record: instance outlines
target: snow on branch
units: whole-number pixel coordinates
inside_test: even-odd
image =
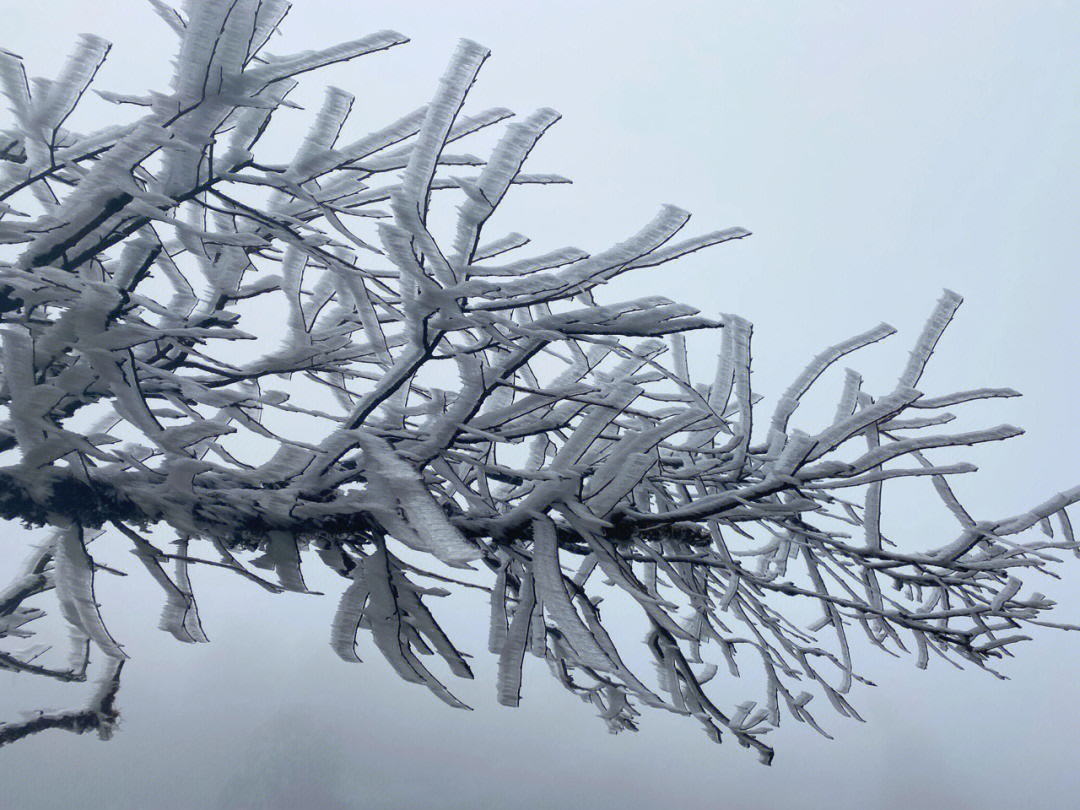
[[[76,639],[119,662],[126,656],[95,602],[94,577],[104,568],[87,547],[98,529],[118,530],[163,592],[161,627],[186,643],[206,641],[187,572],[192,565],[221,566],[269,590],[308,591],[301,569],[315,553],[348,582],[330,635],[337,654],[357,662],[358,637],[368,637],[401,675],[455,706],[464,706],[417,655],[434,652],[453,676],[472,677],[468,665],[427,606],[454,586],[490,592],[490,649],[499,660],[498,701],[517,705],[526,651],[548,662],[565,687],[593,705],[612,730],[632,729],[643,705],[694,717],[716,741],[727,735],[770,760],[763,736],[785,713],[820,730],[809,700],[822,694],[840,715],[858,717],[847,696],[859,676],[849,634],[858,627],[873,646],[989,666],[1011,651],[1053,603],[1026,588],[1028,567],[1047,573],[1057,551],[1078,550],[1067,511],[1080,489],[1066,490],[1018,516],[980,521],[962,507],[947,480],[975,467],[929,459],[924,452],[1010,438],[1016,427],[938,433],[953,416],[940,408],[1016,393],[1005,388],[925,395],[916,385],[962,299],[947,290],[917,341],[894,389],[873,396],[848,369],[832,420],[803,431],[790,425],[803,398],[835,362],[895,332],[883,324],[816,354],[764,419],[750,381],[752,326],[733,314],[714,319],[663,297],[604,303],[605,281],[750,235],[737,227],[677,239],[690,214],[670,204],[624,242],[591,253],[573,246],[506,260],[530,241],[520,233],[485,232],[512,186],[563,181],[556,175],[523,173],[535,146],[560,116],[546,107],[507,127],[488,159],[446,148],[510,117],[506,109],[462,113],[488,50],[463,40],[429,104],[369,134],[348,134],[355,95],[332,87],[305,135],[277,131],[275,117],[302,73],[394,47],[407,40],[391,31],[288,57],[263,51],[289,7],[283,0],[189,0],[181,10],[150,0],[181,42],[171,89],[141,98],[102,93],[143,113],[134,123],[84,133],[65,128],[110,51],[102,39],[84,36],[55,82],[28,82],[22,58],[0,50],[0,84],[12,111],[0,154],[0,516],[56,529],[18,581],[0,595],[0,639],[23,637],[42,611],[23,602],[52,588]],[[881,529],[881,489],[897,478],[919,478],[959,521],[936,548],[906,552]],[[617,587],[635,603],[658,678],[631,671],[602,623],[599,593]],[[683,333],[694,329],[714,335],[719,357],[712,381],[693,381]],[[724,710],[705,684],[744,675],[761,680],[759,698]],[[2,652],[0,667],[78,680],[87,662],[47,668],[25,652]],[[270,131],[296,145],[287,164],[263,162],[260,142]],[[89,716],[48,720],[54,726],[110,724],[108,687]],[[143,536],[155,523],[170,526],[179,540],[170,552]],[[431,206],[433,194],[455,200],[458,208]],[[0,725],[1,742],[24,731]]]

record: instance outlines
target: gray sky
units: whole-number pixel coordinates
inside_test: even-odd
[[[887,320],[902,334],[851,359],[873,392],[890,385],[943,286],[967,298],[919,386],[930,395],[986,385],[1015,387],[1026,397],[967,407],[965,427],[1009,422],[1028,429],[1024,437],[963,454],[982,468],[955,486],[977,517],[1013,515],[1080,481],[1076,419],[1080,229],[1075,225],[1080,192],[1079,5],[1070,2],[976,3],[458,2],[298,2],[272,49],[284,54],[392,27],[413,38],[409,45],[308,77],[298,97],[313,106],[327,82],[357,94],[351,127],[375,129],[428,100],[460,35],[492,48],[467,108],[552,106],[565,116],[535,151],[529,168],[573,177],[574,186],[519,189],[500,210],[501,226],[531,235],[539,248],[568,244],[599,250],[635,231],[665,202],[692,210],[697,232],[741,224],[754,236],[621,281],[618,295],[663,294],[713,313],[733,311],[754,321],[754,386],[770,403],[820,348]],[[1075,742],[1080,635],[1044,631],[1003,666],[1009,682],[933,661],[929,673],[864,649],[864,672],[879,684],[852,695],[867,725],[819,712],[835,742],[786,724],[773,738],[777,759],[769,770],[732,742],[712,746],[691,720],[646,714],[639,734],[614,737],[534,661],[517,711],[494,706],[494,670],[483,651],[484,605],[464,599],[446,619],[477,658],[477,682],[461,694],[477,711],[453,713],[421,689],[398,681],[372,649],[358,668],[337,661],[326,644],[334,599],[268,595],[205,572],[194,583],[211,645],[191,649],[154,630],[159,603],[152,585],[133,575],[101,595],[107,621],[133,654],[120,695],[124,725],[110,744],[54,732],[0,753],[4,806],[227,807],[421,807],[437,796],[442,807],[769,808],[789,805],[836,808],[1064,806],[1080,787]],[[79,32],[100,33],[115,44],[96,87],[129,92],[165,88],[175,41],[147,6],[134,0],[6,2],[0,44],[26,57],[31,74],[53,76]],[[952,530],[915,486],[886,493],[886,526],[915,548],[943,542]],[[1059,620],[1080,621],[1080,560],[1061,566],[1066,583],[1033,586],[1062,601]],[[39,704],[37,686],[0,676],[0,718]],[[716,347],[694,341],[698,376],[710,375]],[[71,689],[44,694],[57,707],[78,705]],[[839,386],[824,379],[822,409]],[[812,402],[793,421],[813,425]]]

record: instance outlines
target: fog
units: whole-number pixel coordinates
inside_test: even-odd
[[[498,216],[545,248],[565,244],[601,249],[637,229],[664,202],[688,208],[698,229],[745,226],[753,237],[684,258],[654,274],[643,270],[612,283],[606,299],[662,294],[714,314],[734,312],[754,322],[753,387],[771,403],[819,349],[886,320],[902,333],[852,360],[874,390],[890,384],[944,286],[966,297],[919,387],[933,394],[988,385],[1014,387],[1025,397],[966,406],[965,426],[1016,424],[1025,436],[957,454],[981,467],[954,484],[967,505],[983,518],[1017,514],[1080,481],[1076,419],[1080,232],[1075,223],[1080,193],[1080,68],[1075,61],[1080,9],[1069,3],[752,4],[710,3],[353,3],[308,0],[296,4],[272,50],[291,53],[390,27],[411,37],[411,44],[307,76],[295,97],[311,111],[328,82],[356,93],[355,126],[377,128],[428,100],[460,35],[492,48],[466,109],[503,105],[523,114],[547,104],[564,116],[530,157],[530,171],[567,174],[574,185],[516,189]],[[94,555],[132,576],[101,579],[101,612],[130,655],[119,694],[121,726],[110,742],[51,730],[0,750],[0,780],[4,807],[441,807],[764,808],[792,805],[835,808],[1066,806],[1080,785],[1073,739],[1080,708],[1073,683],[1080,660],[1080,634],[1043,631],[999,667],[1009,680],[933,660],[927,673],[860,643],[856,651],[876,688],[856,686],[851,697],[866,724],[820,713],[832,741],[789,721],[769,738],[778,755],[769,769],[730,740],[716,747],[687,719],[646,713],[639,733],[610,736],[590,708],[563,691],[538,662],[527,660],[521,708],[496,706],[483,596],[459,593],[437,614],[472,659],[477,678],[458,693],[474,711],[453,711],[419,687],[400,681],[370,644],[351,667],[330,652],[329,625],[343,582],[311,565],[308,584],[326,596],[271,595],[212,569],[191,573],[209,645],[182,645],[156,628],[160,596],[116,538],[105,537]],[[101,4],[44,0],[6,5],[0,45],[24,56],[33,75],[54,76],[78,32],[98,33],[115,44],[95,86],[132,94],[166,86],[175,39],[145,3],[123,0]],[[953,530],[923,485],[885,490],[884,525],[912,550],[944,542]],[[92,686],[45,683],[0,673],[0,721],[23,711],[82,706]],[[1057,620],[1080,622],[1080,561],[1067,558],[1060,583],[1032,577],[1033,586],[1059,601]],[[27,553],[30,532],[5,525],[0,574],[8,576]],[[717,352],[706,335],[689,340],[697,375],[708,376]],[[799,409],[796,425],[834,406],[823,398]]]

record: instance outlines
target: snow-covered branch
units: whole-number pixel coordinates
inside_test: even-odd
[[[767,416],[750,386],[751,324],[734,315],[715,319],[662,297],[602,303],[605,281],[750,235],[737,227],[682,238],[690,214],[669,205],[618,244],[592,253],[573,246],[511,260],[529,241],[519,233],[486,233],[496,208],[515,185],[566,182],[556,174],[523,172],[534,147],[560,117],[546,107],[508,125],[488,159],[448,150],[512,114],[501,108],[465,116],[462,108],[489,52],[464,40],[427,106],[342,146],[355,97],[332,87],[288,163],[263,163],[257,152],[301,73],[402,45],[404,36],[387,31],[323,50],[277,57],[264,49],[288,7],[283,0],[190,0],[182,11],[153,0],[181,41],[171,90],[140,97],[100,94],[142,112],[134,122],[83,134],[64,127],[108,55],[109,43],[86,36],[55,82],[28,82],[21,58],[0,50],[0,79],[12,113],[0,140],[0,358],[0,516],[55,528],[55,539],[0,599],[0,638],[19,636],[40,611],[22,603],[52,588],[73,631],[119,661],[126,654],[107,630],[92,592],[97,565],[85,545],[96,529],[119,530],[165,594],[162,627],[183,641],[205,641],[187,571],[195,564],[223,566],[271,590],[307,590],[300,568],[313,551],[349,581],[331,632],[337,654],[356,661],[356,633],[363,628],[399,674],[462,706],[417,655],[435,652],[453,675],[472,677],[469,667],[425,603],[445,591],[415,584],[465,569],[491,596],[490,651],[499,657],[499,702],[518,703],[524,652],[546,659],[566,687],[594,705],[613,731],[633,727],[639,705],[694,716],[717,741],[725,733],[770,759],[762,734],[787,714],[818,727],[807,706],[814,688],[842,715],[858,717],[846,696],[858,676],[848,632],[857,626],[873,646],[986,665],[1010,652],[1025,624],[1043,624],[1051,601],[1020,586],[1024,569],[1055,564],[1051,550],[1077,550],[1066,509],[1080,498],[1072,489],[1019,516],[979,521],[961,507],[946,477],[975,471],[971,464],[931,462],[924,451],[1003,440],[1021,433],[1011,426],[955,433],[935,432],[953,418],[942,408],[1016,392],[993,389],[925,396],[916,386],[961,297],[946,290],[891,391],[872,396],[849,370],[832,420],[809,434],[789,426],[800,401],[829,367],[895,331],[884,324],[816,354]],[[902,553],[880,528],[881,490],[890,480],[923,476],[958,521],[937,549]],[[601,621],[597,581],[603,577],[638,604],[660,680],[649,686],[627,666]],[[765,684],[759,699],[723,711],[703,689],[718,671],[711,652],[733,678],[750,668]],[[712,381],[692,380],[683,334],[710,331],[720,348]],[[142,531],[155,523],[172,527],[180,545],[171,552],[153,545]],[[814,604],[821,618],[809,629],[787,617],[791,603]],[[0,667],[23,671],[43,669],[15,653],[2,653]],[[278,582],[254,574],[242,561],[252,550]],[[417,569],[395,543],[427,556],[436,570]],[[81,677],[86,661],[48,672],[57,677]],[[449,218],[433,197],[459,202]],[[206,543],[221,559],[195,554]]]

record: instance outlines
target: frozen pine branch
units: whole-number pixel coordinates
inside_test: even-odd
[[[470,135],[511,118],[504,108],[466,114],[465,101],[489,52],[462,40],[429,105],[353,141],[344,136],[356,98],[331,87],[287,163],[269,163],[256,155],[301,74],[398,46],[407,39],[389,30],[326,49],[281,57],[266,50],[289,5],[282,0],[189,0],[181,10],[152,0],[180,41],[171,88],[139,98],[101,91],[101,98],[137,110],[135,121],[82,133],[68,124],[109,52],[108,42],[85,36],[53,82],[29,81],[21,57],[0,50],[0,81],[10,109],[0,131],[0,408],[0,515],[56,530],[19,579],[0,595],[0,639],[24,638],[43,611],[25,603],[52,589],[81,652],[67,668],[46,668],[25,651],[0,652],[0,667],[68,679],[85,678],[87,639],[116,662],[127,657],[94,600],[94,580],[102,568],[86,545],[99,530],[118,531],[163,593],[162,627],[186,643],[206,640],[188,574],[193,565],[222,566],[269,590],[308,591],[302,572],[313,553],[348,581],[331,632],[333,650],[354,662],[361,629],[404,679],[424,685],[451,706],[463,706],[432,668],[472,678],[469,664],[435,619],[428,602],[457,588],[480,587],[491,594],[490,652],[498,658],[498,701],[518,704],[525,653],[546,660],[565,687],[594,706],[613,731],[632,728],[643,705],[694,717],[716,741],[727,735],[771,759],[763,734],[787,715],[821,730],[809,701],[822,695],[840,715],[859,717],[848,698],[858,672],[856,634],[882,649],[991,667],[1046,618],[1051,601],[1026,587],[1030,569],[1048,574],[1060,551],[1077,550],[1066,508],[1080,499],[1080,488],[1064,491],[1022,515],[983,519],[966,512],[947,481],[975,467],[931,460],[934,449],[1003,440],[1021,433],[1010,425],[947,433],[948,408],[979,398],[1016,395],[1010,389],[923,393],[922,373],[962,299],[946,291],[890,390],[873,394],[848,370],[833,420],[805,433],[790,426],[799,402],[830,366],[895,331],[884,324],[819,353],[767,414],[750,386],[751,325],[736,315],[713,319],[662,297],[605,303],[605,281],[748,235],[741,227],[693,234],[687,212],[669,204],[619,243],[591,254],[574,246],[527,256],[525,235],[487,231],[493,214],[514,185],[566,182],[557,175],[524,171],[531,151],[560,117],[548,108],[509,122],[486,160],[467,151]],[[881,529],[881,492],[895,478],[919,477],[956,518],[935,544],[918,553],[902,551]],[[637,603],[656,672],[633,672],[601,622],[602,579]],[[712,381],[693,381],[683,332],[706,329],[720,348]],[[755,700],[724,707],[709,684],[744,675],[763,685]],[[145,530],[163,523],[177,533],[172,550],[151,543]],[[107,724],[114,688],[89,712]],[[803,603],[820,615],[809,627],[794,619]]]

